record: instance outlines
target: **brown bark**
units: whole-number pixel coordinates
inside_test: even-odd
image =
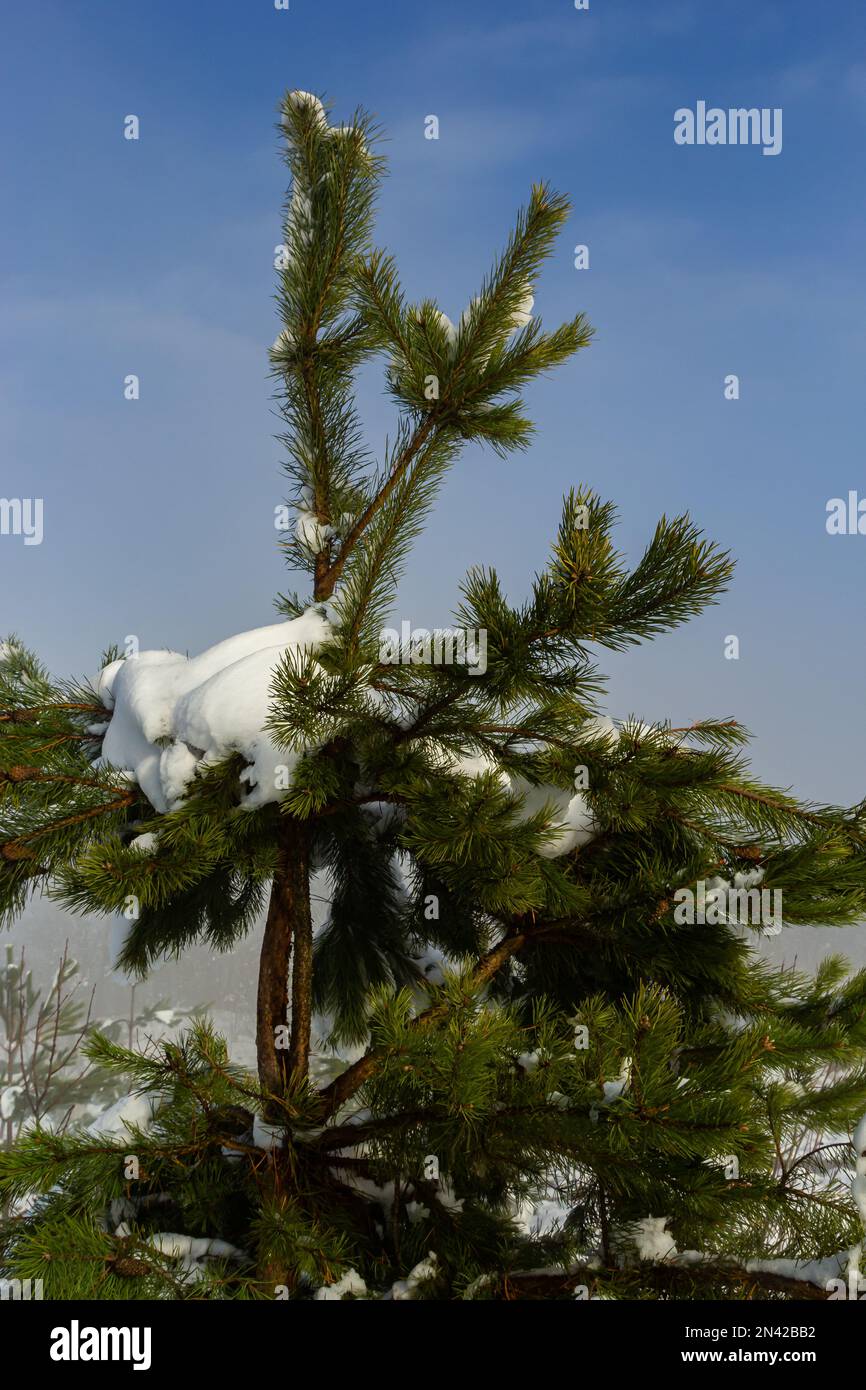
[[[292,980],[292,1028],[288,1064],[289,1077],[295,1083],[302,1081],[308,1074],[312,1015],[313,936],[309,894],[309,848],[305,841],[304,870],[304,892],[297,902],[294,929]]]
[[[309,885],[309,834],[307,826],[287,818],[280,828],[278,855],[262,942],[259,967],[256,1034],[258,1075],[263,1091],[279,1096],[285,1089],[291,1068],[290,1057],[299,1058],[291,1044],[289,1049],[277,1047],[277,1028],[286,1026],[288,1020],[289,974],[294,942],[302,961],[300,975],[304,983],[293,982],[293,1003],[302,1018],[309,1016],[309,1001],[303,998],[303,988],[311,984],[311,962],[306,960],[307,947],[311,948]],[[307,1052],[309,1045],[309,1025],[307,1021]]]

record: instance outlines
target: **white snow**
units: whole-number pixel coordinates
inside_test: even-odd
[[[440,1173],[437,1185],[436,1200],[441,1207],[451,1214],[463,1214],[465,1198],[457,1198],[453,1187],[445,1174]]]
[[[778,1276],[812,1284],[823,1289],[847,1267],[847,1252],[822,1259],[803,1261],[783,1258],[755,1259],[746,1260],[743,1267],[749,1272],[773,1274]],[[689,1262],[696,1263],[700,1260],[710,1260],[714,1257],[701,1256]],[[698,1252],[685,1252],[683,1259]]]
[[[634,1241],[639,1260],[658,1262],[672,1258],[678,1253],[675,1242],[665,1228],[669,1217],[647,1217],[631,1225],[629,1233]]]
[[[619,732],[613,720],[608,716],[593,716],[585,721],[581,730],[581,737],[584,742],[609,741],[616,743],[619,739]]]
[[[825,1289],[848,1270],[859,1253],[859,1248],[834,1254],[823,1259],[801,1260],[780,1257],[727,1261],[724,1256],[696,1250],[679,1251],[672,1236],[665,1230],[669,1217],[646,1217],[617,1232],[620,1256],[626,1256],[626,1250],[622,1245],[633,1246],[638,1259],[655,1263],[664,1262],[680,1267],[711,1265],[723,1270],[727,1263],[732,1268],[754,1273],[762,1273],[807,1283]]]
[[[186,1281],[192,1281],[205,1272],[207,1259],[229,1259],[242,1261],[246,1259],[245,1253],[224,1240],[213,1238],[195,1238],[183,1234],[162,1232],[151,1235],[147,1243],[163,1254],[180,1262],[180,1269]]]
[[[522,778],[510,778],[512,794],[523,797],[522,818],[526,819],[547,807],[552,811],[553,825],[549,834],[542,839],[538,851],[544,858],[554,858],[568,853],[592,839],[596,829],[596,823],[585,797],[579,792],[572,793],[552,785],[533,785]]]
[[[760,884],[764,878],[765,870],[761,867],[754,868],[756,869],[735,873],[733,881],[733,885],[735,889],[749,889]]]
[[[270,1151],[285,1147],[285,1126],[268,1124],[255,1114],[253,1126],[253,1142],[255,1146]]]
[[[441,310],[435,309],[435,317],[446,336],[449,352],[453,354],[461,331],[465,331],[471,324],[473,318],[483,307],[484,302],[482,297],[475,297],[462,313],[457,325]],[[528,325],[532,320],[533,315],[534,299],[531,289],[527,287],[526,291],[512,317],[508,333],[514,333]],[[420,309],[416,307],[413,312],[416,318],[420,319]]]
[[[552,820],[550,832],[541,839],[538,852],[545,858],[555,858],[570,852],[593,838],[597,827],[583,793],[568,791],[551,784],[532,784],[525,778],[511,776],[499,767],[487,753],[457,755],[449,750],[442,755],[442,765],[450,770],[472,778],[490,772],[497,772],[504,789],[522,800],[520,819],[525,820],[547,808],[551,813]]]
[[[526,1235],[536,1237],[548,1234],[560,1228],[570,1212],[570,1205],[557,1195],[548,1194],[544,1196],[527,1197],[519,1201],[512,1199],[510,1206],[510,1213],[515,1224]]]
[[[158,848],[158,836],[152,832],[148,832],[140,835],[131,840],[128,847],[136,850],[144,854],[152,853]]]
[[[323,523],[315,513],[312,489],[305,488],[302,492],[296,511],[295,530],[296,538],[303,548],[313,555],[320,553],[326,546],[328,542],[340,534],[339,528],[329,523]]]
[[[285,223],[287,238],[287,265],[294,265],[298,252],[310,245],[314,237],[313,206],[309,189],[304,186],[296,171]],[[352,134],[356,128],[340,124],[335,126],[329,125],[323,103],[313,94],[299,90],[288,93],[285,105],[297,111],[307,109],[313,114],[314,124],[322,134],[331,137],[338,137]],[[287,329],[280,333],[273,345],[273,351],[279,351],[294,346],[295,338],[291,330]],[[288,129],[290,123],[285,109],[282,118],[283,127]],[[330,172],[325,172],[319,180],[320,184],[331,177]],[[361,153],[366,155],[366,145],[361,145]]]
[[[148,1094],[137,1094],[120,1098],[87,1127],[87,1132],[94,1136],[116,1137],[124,1139],[128,1138],[132,1127],[146,1132],[150,1127],[157,1103],[157,1098]]]
[[[722,921],[728,921],[728,898],[732,890],[748,890],[760,884],[764,877],[764,868],[758,867],[754,869],[735,873],[733,882],[717,875],[705,882],[704,911],[708,912],[710,908],[718,908]]]
[[[519,330],[527,326],[532,321],[534,302],[534,297],[531,291],[527,290],[512,318],[513,331]]]
[[[457,773],[470,778],[493,772],[497,773],[505,790],[510,790],[511,783],[507,773],[499,769],[497,764],[487,753],[456,753],[449,749],[434,750],[433,758],[444,770]]]
[[[347,1296],[362,1298],[367,1297],[367,1287],[360,1275],[353,1269],[349,1269],[338,1281],[330,1285],[320,1287],[312,1297],[317,1301],[338,1301]]]
[[[385,1297],[398,1301],[412,1300],[418,1297],[418,1289],[425,1282],[436,1278],[438,1271],[438,1261],[435,1253],[431,1251],[425,1259],[416,1264],[404,1280],[397,1281]]]
[[[361,1195],[382,1206],[387,1216],[391,1214],[395,1198],[395,1184],[391,1179],[382,1186],[352,1169],[346,1169],[339,1166],[339,1154],[334,1154],[334,1173],[343,1184]],[[354,1156],[364,1152],[358,1145],[345,1148],[340,1154]]]
[[[309,108],[313,111],[316,123],[324,129],[328,128],[327,117],[321,100],[313,94],[297,89],[287,94],[286,104],[296,110]],[[287,122],[284,114],[282,123],[286,126]]]
[[[631,1072],[633,1061],[632,1057],[626,1057],[623,1062],[620,1074],[617,1078],[602,1082],[603,1095],[599,1103],[603,1106],[607,1106],[620,1097],[631,1080]],[[590,1107],[589,1116],[593,1123],[597,1123],[599,1116],[599,1105],[594,1104]]]
[[[316,652],[331,640],[339,620],[339,607],[315,605],[296,618],[234,635],[192,658],[169,650],[145,651],[109,664],[97,677],[98,694],[111,716],[103,741],[102,760],[117,769],[119,777],[137,784],[155,809],[162,814],[182,805],[197,771],[238,752],[247,762],[240,775],[243,807],[256,808],[279,800],[302,753],[280,750],[266,730],[274,673],[286,652]],[[440,765],[468,777],[496,771],[503,788],[523,803],[519,814],[524,820],[547,808],[551,815],[551,828],[541,839],[538,852],[549,859],[567,854],[592,839],[598,828],[584,793],[551,785],[534,785],[523,777],[509,775],[484,751],[458,753],[441,748]],[[298,538],[315,550],[335,531],[321,525],[302,499],[297,525]],[[592,720],[585,725],[586,740],[617,735],[610,720]],[[150,832],[131,842],[141,852],[153,852],[157,843]]]
[[[450,319],[444,312],[437,310],[436,317],[440,325],[444,331],[449,344],[449,348],[453,348],[456,344],[458,335],[458,331],[456,327]]]
[[[7,1120],[13,1118],[16,1110],[19,1097],[24,1093],[24,1086],[17,1084],[6,1086],[0,1093],[0,1120]]]
[[[280,798],[276,769],[297,760],[278,749],[264,729],[269,712],[271,685],[275,669],[286,651],[316,650],[330,640],[332,629],[320,612],[311,608],[297,618],[238,634],[191,658],[169,651],[146,651],[111,664],[101,672],[96,689],[113,716],[103,742],[102,760],[128,772],[157,811],[165,812],[181,803],[196,769],[238,751],[250,762],[241,777],[249,786],[242,803],[251,808]]]
[[[624,1059],[620,1074],[615,1080],[605,1081],[603,1085],[603,1103],[608,1104],[620,1097],[631,1079],[632,1061],[631,1056]]]
[[[300,544],[310,553],[317,554],[323,550],[336,533],[334,528],[329,524],[322,523],[313,511],[299,509],[296,518],[296,537]]]

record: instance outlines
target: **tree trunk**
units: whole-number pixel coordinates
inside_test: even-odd
[[[292,983],[292,1030],[288,1065],[289,1077],[296,1085],[308,1075],[312,1013],[313,933],[308,886],[304,897],[303,910],[297,911],[294,928]],[[308,885],[308,871],[305,879]]]
[[[302,823],[286,817],[280,828],[278,856],[261,947],[258,986],[256,1043],[259,1080],[264,1090],[273,1095],[282,1095],[290,1075],[305,1074],[309,1050],[312,970],[312,931],[309,891],[309,829]],[[292,990],[293,1008],[291,1043],[287,1046],[289,975],[294,943],[295,953]]]

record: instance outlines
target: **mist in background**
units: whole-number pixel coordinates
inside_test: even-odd
[[[866,125],[866,19],[859,0],[726,0],[596,0],[582,13],[569,0],[408,3],[293,0],[287,12],[264,0],[51,3],[7,9],[0,21],[0,154],[5,204],[0,231],[0,495],[44,499],[44,543],[0,535],[0,633],[16,632],[58,674],[96,674],[104,647],[134,634],[142,646],[196,652],[231,633],[273,621],[273,595],[304,582],[284,572],[272,521],[283,495],[267,349],[279,329],[273,297],[286,172],[278,156],[277,105],[285,89],[301,87],[330,99],[336,123],[363,104],[383,125],[391,173],[381,200],[376,238],[396,255],[410,299],[430,295],[455,319],[473,294],[534,181],[546,178],[574,200],[569,228],[536,290],[536,310],[549,326],[584,309],[598,332],[593,346],[528,394],[538,436],[527,454],[506,462],[471,448],[448,480],[405,583],[397,616],[420,626],[446,623],[470,565],[495,566],[516,601],[545,562],[565,490],[584,481],[620,506],[620,547],[634,561],[661,514],[686,512],[739,558],[734,585],[719,605],[679,631],[622,656],[603,655],[610,714],[653,720],[735,716],[752,731],[756,771],[810,799],[849,804],[866,794],[864,591],[866,537],[827,535],[826,502],[866,487],[863,459],[866,197],[861,165]],[[783,108],[783,151],[769,158],[756,147],[677,147],[673,139],[675,109],[708,106]],[[195,953],[144,987],[185,1005],[229,997],[251,1029],[256,943],[248,940],[232,963]],[[66,917],[37,901],[13,933],[48,965],[66,938],[113,1009],[105,924]],[[767,946],[774,958],[811,963],[833,948],[866,963],[864,930],[788,931]],[[394,420],[379,373],[363,374],[360,404],[374,458]],[[140,376],[140,400],[124,400],[124,377]],[[140,140],[122,138],[126,115],[139,116]],[[740,377],[740,400],[724,399],[727,375]],[[586,244],[591,268],[574,269],[574,247]],[[724,659],[727,636],[739,637],[740,660]],[[427,116],[439,117],[439,140],[424,139]]]

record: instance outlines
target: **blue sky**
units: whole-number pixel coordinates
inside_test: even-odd
[[[864,455],[866,20],[860,0],[595,0],[580,14],[570,0],[407,3],[296,0],[282,13],[268,0],[150,0],[144,4],[49,0],[6,9],[0,22],[0,165],[6,198],[0,237],[0,496],[44,498],[46,535],[40,547],[0,535],[0,631],[16,630],[58,673],[95,672],[101,648],[134,632],[147,645],[195,651],[231,632],[273,620],[272,595],[288,585],[274,539],[273,508],[282,498],[266,348],[276,334],[273,258],[285,181],[274,125],[280,94],[296,86],[328,96],[339,121],[363,104],[386,127],[390,165],[376,236],[396,254],[411,298],[432,295],[453,318],[465,306],[534,180],[544,177],[573,197],[574,215],[536,294],[536,310],[551,324],[583,308],[598,329],[594,346],[530,393],[538,434],[530,453],[505,461],[470,450],[449,480],[405,585],[400,614],[419,624],[446,620],[468,565],[495,565],[514,599],[544,562],[565,489],[584,480],[620,505],[622,546],[635,557],[660,513],[686,511],[740,559],[734,586],[721,605],[677,633],[604,664],[611,673],[610,711],[656,719],[736,715],[754,731],[757,769],[813,798],[853,802],[866,792],[866,622],[863,615],[866,537],[825,534],[826,500],[866,486]],[[773,159],[750,147],[676,147],[673,111],[696,104],[783,108],[783,152]],[[392,421],[376,375],[364,376],[361,405],[374,448]],[[141,376],[141,400],[123,400],[125,374]],[[574,244],[589,244],[591,269],[573,269]],[[740,375],[741,399],[723,399],[725,374]],[[127,113],[141,118],[140,141],[122,139]],[[724,660],[726,635],[740,637],[740,661]],[[424,118],[439,116],[440,140],[424,140]]]

